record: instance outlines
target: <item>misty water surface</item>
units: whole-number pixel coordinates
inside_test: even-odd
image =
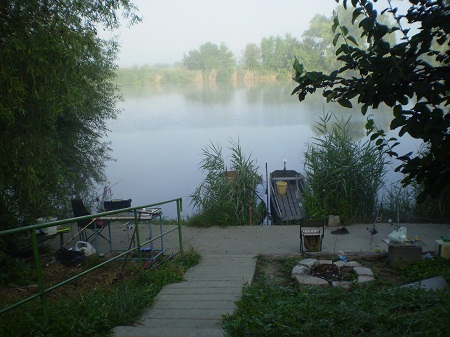
[[[366,119],[357,109],[345,109],[336,104],[326,104],[321,95],[310,96],[305,102],[300,103],[296,96],[291,96],[294,83],[258,82],[249,84],[236,84],[228,83],[205,86],[177,85],[131,89],[123,89],[124,101],[119,104],[122,112],[118,118],[109,123],[110,135],[115,162],[109,163],[106,172],[113,194],[113,198],[133,199],[132,206],[138,206],[183,197],[183,217],[192,213],[189,196],[203,179],[204,175],[199,170],[199,163],[202,159],[202,150],[212,143],[222,145],[225,159],[229,153],[230,140],[239,142],[246,156],[254,159],[259,167],[259,172],[265,179],[266,175],[265,167],[267,162],[268,172],[282,168],[284,158],[288,168],[303,171],[303,153],[307,140],[318,135],[314,125],[326,111],[346,118],[352,115],[351,122],[355,140],[365,137],[364,127]],[[390,114],[386,109],[373,112],[377,125],[388,130]],[[403,141],[398,153],[414,150],[418,147],[408,141]],[[172,217],[176,216],[175,207],[163,207],[165,216]],[[390,173],[388,179],[392,182],[400,177]]]

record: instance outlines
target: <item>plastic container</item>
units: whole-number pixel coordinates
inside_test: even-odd
[[[285,195],[287,190],[287,182],[281,181],[277,182],[276,181],[277,193],[280,195]]]
[[[43,217],[36,219],[36,224],[42,224],[52,222],[57,220],[57,218],[55,217],[49,216],[47,217]],[[43,228],[41,229],[43,233],[44,233],[47,235],[55,235],[57,232],[57,226],[50,226],[52,227]]]
[[[78,241],[75,246],[75,251],[81,251],[87,256],[89,256],[95,254],[96,252],[95,248],[88,242],[82,241]]]

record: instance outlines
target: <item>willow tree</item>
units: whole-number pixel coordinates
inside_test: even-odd
[[[111,159],[108,144],[104,139],[107,132],[106,121],[117,114],[116,102],[119,98],[115,87],[111,82],[116,67],[114,62],[118,48],[116,41],[103,39],[97,35],[97,29],[113,30],[119,27],[119,10],[130,24],[139,21],[133,4],[127,0],[110,1],[70,0],[5,0],[0,3],[0,204],[0,229],[13,227],[24,219],[32,219],[39,216],[61,212],[74,194],[87,195],[95,185],[104,181],[105,162]]]

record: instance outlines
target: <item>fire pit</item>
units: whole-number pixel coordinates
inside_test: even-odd
[[[339,268],[336,264],[319,264],[310,270],[312,276],[318,277],[323,279],[329,282],[337,281],[341,282],[342,281],[354,281],[357,277],[357,275],[354,271],[353,267],[349,266],[343,266]]]
[[[343,261],[334,262],[330,260],[318,260],[310,258],[300,261],[293,269],[291,276],[299,285],[338,286],[349,287],[354,282],[360,283],[374,280],[372,271],[368,268],[363,267],[356,261],[343,262]]]

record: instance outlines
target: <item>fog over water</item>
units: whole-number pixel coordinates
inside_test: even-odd
[[[183,60],[183,55],[205,43],[210,42],[218,45],[224,42],[239,61],[245,46],[249,43],[260,43],[262,38],[272,36],[284,36],[287,32],[299,39],[308,26],[315,14],[322,14],[329,17],[337,6],[343,6],[332,0],[229,0],[225,1],[211,0],[166,0],[162,1],[134,0],[139,10],[138,14],[142,17],[143,21],[128,29],[124,24],[119,34],[99,31],[101,36],[110,37],[117,35],[121,46],[118,63],[122,67],[130,67],[134,65],[172,64]],[[399,7],[399,12],[404,12],[409,2],[396,0],[393,5]],[[381,0],[374,7],[382,8],[387,5],[387,1]]]

